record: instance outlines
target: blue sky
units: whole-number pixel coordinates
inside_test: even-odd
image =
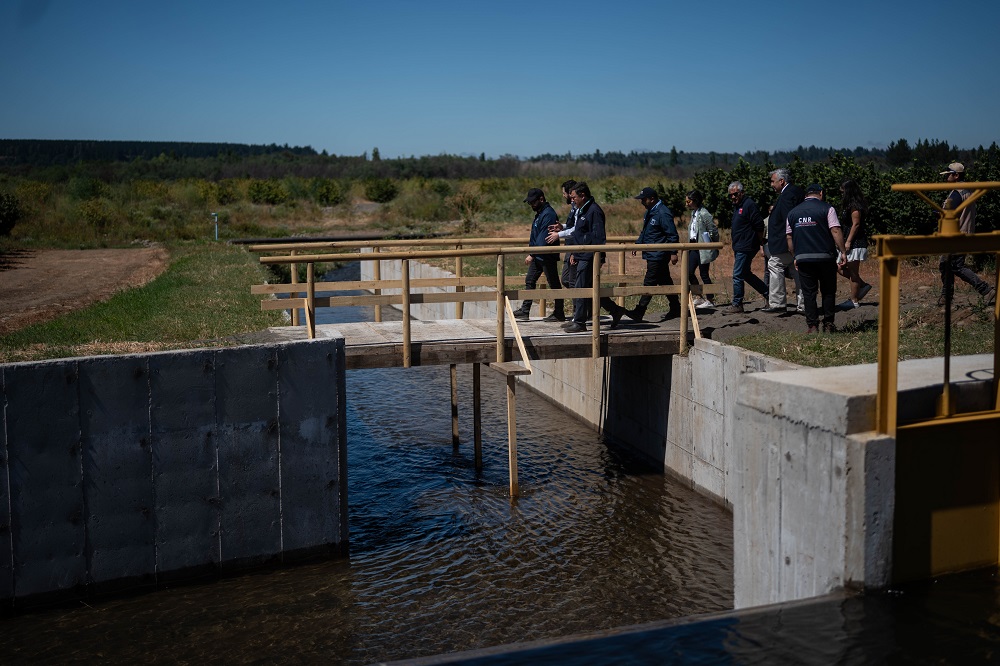
[[[377,146],[383,157],[441,154],[531,155],[621,150],[749,151],[790,149],[800,145],[881,147],[900,137],[937,139],[968,148],[1000,140],[1000,38],[1000,4],[997,0],[884,2],[879,0],[827,2],[649,2],[641,0],[558,2],[264,0],[0,0],[0,138],[196,141],[305,145],[339,155],[358,155]]]

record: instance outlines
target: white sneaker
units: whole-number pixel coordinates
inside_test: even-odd
[[[700,306],[705,302],[703,298],[699,297],[695,297],[693,300],[693,304],[695,308],[699,307]]]
[[[707,310],[715,308],[715,304],[708,300],[703,299],[700,303],[696,303],[695,308],[698,310]]]

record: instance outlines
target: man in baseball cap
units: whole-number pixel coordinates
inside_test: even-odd
[[[996,289],[967,267],[965,254],[952,254],[939,257],[939,268],[942,280],[942,291],[938,301],[938,306],[943,306],[950,301],[954,293],[954,280],[956,276],[973,286],[987,304],[992,304],[996,297]],[[975,234],[976,203],[972,202],[961,211],[959,218],[959,230],[965,234]],[[959,183],[964,180],[965,166],[961,163],[952,161],[944,171],[940,172],[949,183]],[[955,209],[972,194],[972,190],[962,189],[953,189],[944,202],[944,208]]]
[[[642,229],[636,242],[638,244],[652,244],[679,243],[679,238],[672,212],[661,200],[656,191],[650,187],[644,187],[635,198],[641,202],[646,209]],[[647,266],[643,282],[644,286],[674,285],[669,270],[670,265],[678,262],[677,252],[658,250],[642,252],[642,258],[646,260]],[[640,299],[635,308],[625,311],[626,315],[635,321],[642,321],[652,296],[646,293]],[[669,294],[667,298],[669,305],[669,310],[660,321],[680,315],[680,298],[675,294]],[[632,251],[633,257],[637,251]]]

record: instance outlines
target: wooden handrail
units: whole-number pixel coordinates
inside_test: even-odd
[[[260,263],[307,263],[306,297],[264,301],[261,309],[305,309],[309,338],[315,338],[315,308],[343,305],[375,305],[377,321],[381,319],[380,306],[399,303],[403,310],[403,342],[404,368],[411,365],[410,310],[413,303],[456,302],[456,313],[461,313],[461,303],[497,300],[497,362],[504,362],[504,301],[509,298],[588,298],[592,300],[592,357],[600,356],[600,298],[616,296],[621,304],[626,296],[642,294],[657,295],[679,294],[682,303],[688,303],[690,293],[720,293],[722,285],[688,285],[688,249],[720,249],[723,243],[613,244],[578,246],[549,246],[497,245],[498,239],[460,239],[461,243],[481,247],[460,247],[456,249],[383,252],[384,245],[372,247],[370,252],[319,254],[298,254],[304,246],[331,247],[330,243],[282,245],[282,249],[289,249],[289,255],[260,257]],[[584,289],[506,289],[505,256],[519,254],[556,254],[565,252],[588,252],[621,253],[620,266],[621,274],[608,277],[619,286],[601,287],[600,262],[592,262],[594,275],[592,287]],[[415,259],[456,258],[456,272],[462,271],[461,258],[467,256],[492,256],[496,256],[497,270],[495,291],[465,291],[465,286],[488,285],[489,279],[463,277],[410,280],[409,261]],[[645,286],[637,283],[642,279],[626,275],[624,254],[630,251],[680,251],[680,284],[661,286]],[[342,283],[315,283],[314,263],[353,261],[375,261],[375,275],[380,278],[381,261],[401,260],[402,280],[371,280]],[[317,286],[320,290],[351,289],[372,289],[374,293],[368,296],[316,297]],[[292,293],[296,286],[270,285],[253,285],[251,292],[269,294]],[[681,308],[680,354],[686,353],[688,316],[687,308]],[[453,285],[457,291],[445,293],[412,293],[412,288]],[[400,294],[383,294],[383,289],[400,289]],[[353,243],[359,248],[370,247],[372,243]],[[275,243],[250,248],[271,249]],[[443,239],[433,244],[444,244]],[[448,244],[457,244],[454,238]]]

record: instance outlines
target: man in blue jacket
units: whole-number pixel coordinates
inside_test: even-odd
[[[671,210],[662,201],[654,189],[646,186],[635,198],[646,208],[642,229],[636,242],[638,244],[652,244],[679,243],[679,237]],[[642,251],[642,258],[648,263],[643,282],[644,286],[674,285],[669,269],[671,264],[676,265],[678,261],[677,253],[670,251]],[[642,321],[652,296],[644,293],[634,309],[626,311],[626,315],[636,321]],[[680,302],[677,294],[668,294],[669,311],[660,319],[663,321],[680,315]],[[632,251],[633,257],[637,251]]]
[[[759,250],[764,233],[764,222],[756,203],[745,193],[743,184],[739,181],[732,181],[728,187],[728,195],[734,209],[731,226],[731,241],[734,254],[732,304],[724,311],[731,314],[744,312],[743,301],[745,282],[766,298],[768,294],[767,285],[751,271],[752,260]]]
[[[570,193],[577,208],[571,233],[572,245],[602,245],[606,244],[605,214],[592,197],[588,185],[584,182],[578,182],[572,188]],[[576,268],[576,277],[575,288],[591,288],[593,284],[593,261],[600,261],[600,257],[592,252],[572,252],[569,260]],[[564,330],[573,333],[586,331],[586,324],[590,317],[591,298],[574,298],[574,312],[572,320],[563,326]],[[616,328],[626,310],[608,297],[600,298],[600,305],[612,314],[611,329]],[[548,239],[551,243],[559,238],[559,232],[554,230],[549,233]]]
[[[558,218],[552,206],[548,203],[542,190],[537,188],[531,188],[524,199],[536,214],[532,224],[528,246],[534,247],[559,244],[557,239],[554,243],[548,242],[549,227],[558,224]],[[558,254],[544,254],[530,254],[526,256],[525,263],[528,267],[525,282],[525,290],[535,290],[539,277],[544,273],[549,289],[561,289],[558,267]],[[554,300],[555,305],[553,314],[543,319],[548,322],[565,321],[563,301],[560,297]],[[533,300],[525,299],[519,309],[514,311],[514,318],[520,321],[528,321]]]

